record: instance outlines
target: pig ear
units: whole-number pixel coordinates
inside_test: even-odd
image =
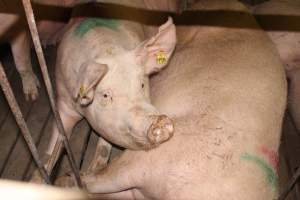
[[[176,29],[171,17],[169,17],[167,22],[159,27],[158,33],[153,37],[145,41],[135,49],[137,59],[137,63],[145,67],[145,73],[148,75],[159,71],[167,65],[172,54],[175,48],[176,42]]]
[[[108,70],[107,65],[103,64],[100,64],[93,61],[89,61],[82,64],[79,70],[76,85],[74,92],[74,97],[82,106],[86,106],[90,104],[93,101],[95,89],[98,84],[107,72]]]

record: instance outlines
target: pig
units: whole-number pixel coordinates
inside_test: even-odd
[[[300,0],[288,0],[282,1],[276,0],[272,0],[256,6],[252,7],[253,14],[260,15],[280,15],[297,18],[293,22],[299,22],[297,23],[291,24],[288,18],[284,18],[279,21],[277,19],[276,21],[264,20],[263,18],[259,18],[262,27],[269,26],[273,23],[277,24],[282,22],[288,29],[290,24],[291,28],[298,28],[298,31],[296,30],[277,31],[267,30],[268,34],[277,47],[281,59],[285,67],[287,77],[290,82],[289,88],[288,103],[288,109],[292,117],[295,127],[300,134],[300,107],[298,102],[300,102],[300,36],[300,25],[299,21],[300,15]]]
[[[27,100],[35,100],[38,96],[38,88],[40,85],[39,81],[36,76],[33,72],[31,62],[30,50],[31,46],[31,38],[24,12],[23,6],[21,1],[11,0],[1,0],[0,4],[2,11],[0,14],[0,42],[8,42],[11,46],[12,51],[14,60],[17,70],[19,73],[22,81],[23,91]],[[42,42],[44,46],[54,44],[58,41],[60,37],[62,32],[60,30],[64,27],[65,23],[63,22],[56,22],[49,20],[41,20],[37,22],[37,26]],[[72,3],[68,0],[60,1],[56,0],[51,2],[66,7]],[[48,0],[36,0],[38,3],[47,5]]]
[[[78,20],[73,19],[68,26],[69,28],[64,35],[59,46],[57,54],[56,72],[57,105],[66,133],[70,135],[75,124],[84,117],[90,124],[102,137],[119,146],[134,150],[147,149],[153,148],[166,141],[172,137],[174,129],[171,119],[165,115],[161,114],[150,102],[149,87],[149,76],[162,70],[168,63],[176,44],[176,29],[170,17],[165,24],[161,25],[158,32],[153,36],[144,40],[142,25],[134,22],[123,20],[116,20],[100,18],[85,18]],[[61,145],[57,128],[55,123],[47,154],[49,158],[46,167],[50,172],[58,157]],[[33,175],[32,182],[39,182],[38,178]]]
[[[261,199],[270,200],[276,197],[278,192],[277,155],[280,138],[282,120],[286,104],[287,86],[284,70],[275,46],[264,31],[260,29],[254,18],[240,2],[233,0],[202,0],[192,5],[182,14],[191,12],[217,10],[244,12],[237,22],[236,17],[230,18],[224,12],[221,16],[210,19],[214,22],[218,21],[221,25],[225,18],[227,24],[234,24],[230,28],[221,26],[177,25],[177,47],[167,68],[158,74],[152,77],[150,82],[152,103],[161,111],[173,119],[175,130],[172,139],[149,151],[134,151],[127,149],[104,169],[93,173],[82,175],[82,179],[91,195],[98,199],[156,199],[167,200],[198,199],[215,200],[219,199],[230,200],[256,200]],[[74,185],[71,177],[64,177],[56,181],[58,185]],[[176,3],[176,1],[162,1],[170,3]]]

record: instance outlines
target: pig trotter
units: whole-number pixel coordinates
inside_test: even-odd
[[[174,128],[172,121],[165,115],[161,115],[157,117],[156,120],[151,126],[148,131],[147,136],[151,144],[160,144],[166,141],[172,137],[173,136]]]
[[[36,100],[38,96],[38,89],[40,86],[39,80],[38,79],[35,74],[31,71],[29,72],[22,72],[20,75],[22,80],[23,90],[25,97],[27,101],[30,100]]]

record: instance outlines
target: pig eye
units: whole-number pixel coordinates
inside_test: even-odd
[[[142,83],[141,87],[144,88],[144,83]]]
[[[106,90],[101,92],[100,93],[100,103],[102,106],[106,106],[112,103],[113,100],[112,93],[110,90]]]

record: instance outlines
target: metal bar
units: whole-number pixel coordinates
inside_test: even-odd
[[[284,189],[281,193],[277,200],[285,200],[286,198],[294,187],[297,182],[298,178],[299,180],[300,174],[300,167],[298,167],[298,168],[295,173],[294,173],[292,177],[284,188]],[[291,115],[290,110],[288,107],[287,114],[287,115],[291,121],[295,129],[295,123],[293,117]],[[295,130],[297,131],[296,128]]]
[[[288,183],[279,197],[278,200],[285,200],[290,191],[291,191],[296,183],[300,176],[300,166],[289,181]]]
[[[20,109],[18,105],[7,78],[2,65],[1,60],[0,63],[0,82],[1,86],[9,105],[23,136],[35,161],[42,176],[47,184],[50,184],[50,180],[46,170],[43,165],[42,161],[41,161],[36,147],[34,143],[34,141],[27,126]]]
[[[68,159],[76,180],[78,187],[82,188],[82,184],[79,173],[79,170],[76,165],[74,157],[71,150],[70,145],[63,126],[54,98],[53,88],[52,87],[48,73],[46,64],[41,45],[39,38],[37,29],[33,12],[30,0],[22,0],[23,5],[24,7],[27,20],[30,30],[35,49],[41,69],[44,80],[49,97],[52,110],[53,111],[57,126],[60,134],[63,140],[64,146],[66,150]],[[51,168],[50,171],[52,170]]]

